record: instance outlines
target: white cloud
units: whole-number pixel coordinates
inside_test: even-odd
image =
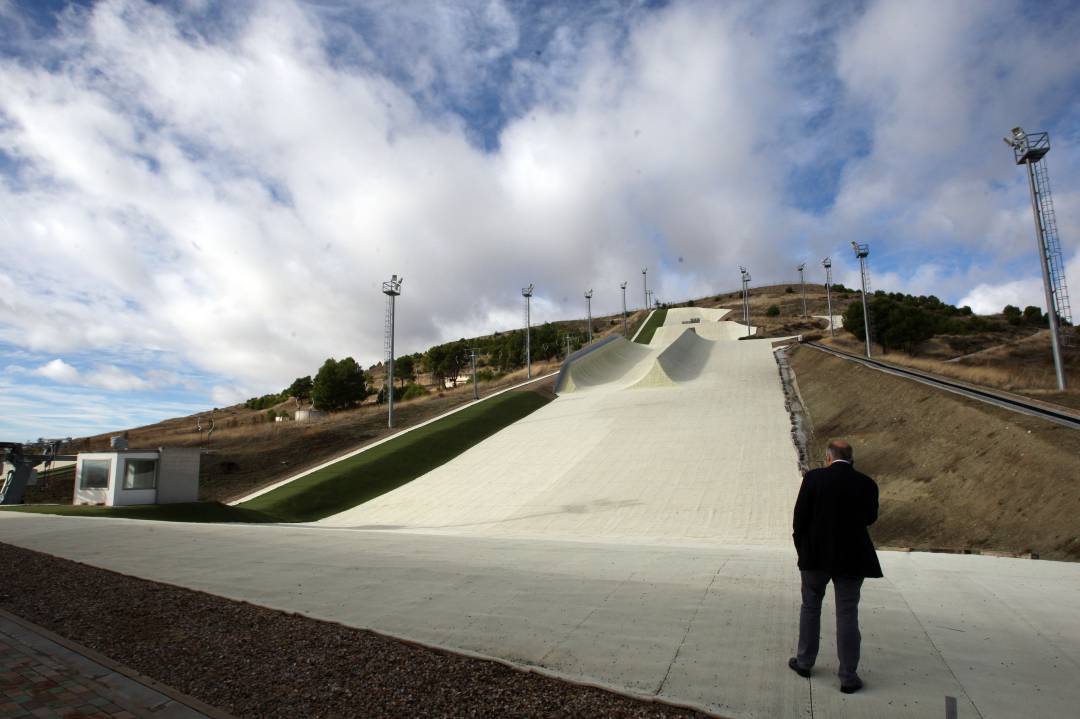
[[[337,21],[345,6],[308,7],[283,0],[262,2],[201,35],[179,11],[135,0],[106,0],[66,20],[62,38],[41,44],[43,56],[0,60],[0,150],[15,161],[0,179],[0,247],[11,260],[0,273],[0,342],[53,356],[94,356],[78,380],[119,390],[161,386],[173,380],[108,358],[143,349],[176,360],[161,373],[187,366],[212,375],[210,395],[219,406],[280,387],[316,369],[325,357],[353,355],[365,366],[381,358],[384,301],[379,284],[395,272],[407,277],[398,306],[398,347],[409,353],[443,340],[522,325],[520,287],[535,282],[534,322],[583,315],[582,290],[594,287],[596,315],[619,309],[619,281],[630,280],[629,305],[640,305],[640,266],[650,266],[650,286],[665,300],[735,289],[740,263],[761,283],[792,280],[797,263],[833,253],[838,280],[857,286],[847,240],[871,241],[874,286],[988,303],[1032,252],[1025,182],[998,136],[1018,121],[1038,125],[1044,118],[1015,117],[1018,108],[1040,106],[1049,117],[1066,117],[1052,157],[1063,241],[1071,254],[1080,238],[1080,156],[1062,92],[1080,77],[1070,54],[1080,15],[1070,11],[1036,38],[1017,4],[870,2],[862,12],[781,4],[679,2],[658,10],[622,9],[562,20],[562,8],[539,11],[551,39],[533,56],[514,54],[536,37],[503,3],[446,4],[421,12],[397,2],[365,7],[370,25],[358,32]],[[801,210],[789,200],[791,178],[809,167],[807,185],[826,184],[813,170],[843,159],[833,206]],[[476,133],[451,107],[482,113],[498,78],[507,83],[495,103],[511,112],[494,151],[477,148]]]
[[[68,384],[78,382],[80,377],[78,370],[58,357],[35,370],[36,374],[45,377],[54,381]]]

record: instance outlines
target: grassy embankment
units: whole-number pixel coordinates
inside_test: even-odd
[[[549,402],[550,398],[534,392],[510,392],[464,410],[306,476],[242,504],[241,507],[270,514],[285,522],[314,521],[356,506],[397,488],[443,464],[508,425],[526,416]]]
[[[660,309],[653,312],[639,334],[634,341],[644,344],[648,344],[651,340],[657,328],[663,325],[666,318],[667,309]]]
[[[111,517],[167,521],[200,522],[292,522],[317,520],[356,506],[397,488],[441,465],[500,430],[545,405],[551,398],[537,392],[515,391],[498,396],[390,440],[367,451],[306,476],[238,506],[229,506],[217,502],[121,507],[42,505],[4,507],[2,510],[72,516]]]

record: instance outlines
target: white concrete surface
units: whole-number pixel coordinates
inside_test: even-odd
[[[790,547],[589,542],[411,535],[302,526],[196,525],[0,513],[0,540],[117,571],[459,650],[497,657],[557,675],[605,683],[617,689],[695,703],[728,717],[944,717],[945,697],[956,697],[961,718],[1073,717],[1080,699],[1080,564],[918,553],[881,552],[886,579],[866,582],[862,606],[864,692],[847,697],[838,691],[830,595],[824,610],[822,651],[812,680],[802,680],[785,667],[795,645],[799,579]]]
[[[814,318],[823,320],[825,324],[825,329],[843,329],[843,315],[833,315],[831,318],[827,315],[815,315]]]
[[[791,513],[800,478],[779,376],[769,343],[703,339],[703,329],[714,326],[719,337],[730,322],[681,323],[686,317],[722,317],[727,311],[684,308],[669,310],[664,329],[673,330],[646,347],[618,338],[573,362],[558,399],[431,472],[390,493],[322,521],[321,525],[397,531],[483,536],[557,538],[785,544],[789,541]]]

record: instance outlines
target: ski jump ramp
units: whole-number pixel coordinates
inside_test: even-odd
[[[787,545],[790,541],[790,517],[800,478],[782,390],[769,341],[734,342],[747,328],[721,320],[727,310],[672,309],[648,346],[617,338],[568,362],[559,379],[557,400],[483,442],[443,466],[384,496],[319,522],[328,526],[410,532],[498,537],[594,540],[706,541],[733,544]]]

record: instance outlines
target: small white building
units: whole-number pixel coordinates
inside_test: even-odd
[[[198,498],[199,473],[202,449],[198,448],[162,448],[155,450],[114,449],[109,451],[79,453],[77,460],[73,504],[116,506],[195,502]]]

